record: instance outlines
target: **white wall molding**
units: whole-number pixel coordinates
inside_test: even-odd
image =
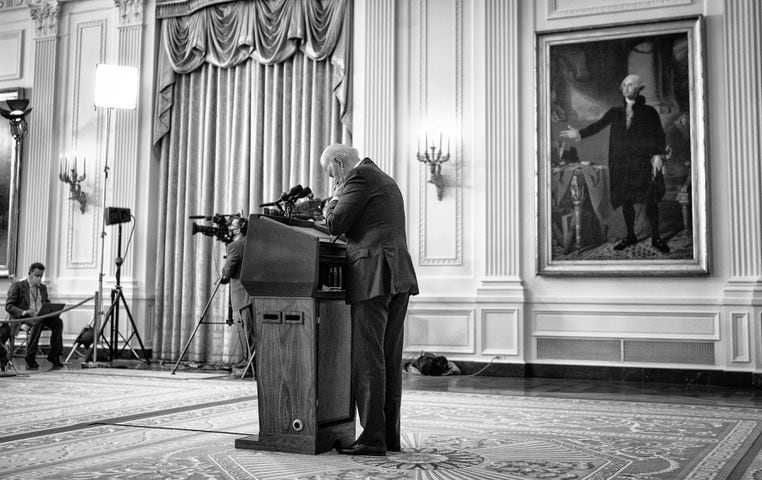
[[[648,309],[628,310],[624,309],[610,310],[596,308],[559,311],[540,309],[535,309],[532,314],[532,336],[557,337],[610,338],[647,339],[695,340],[715,341],[720,340],[720,312],[683,310],[665,311],[658,309]]]
[[[4,61],[0,66],[0,81],[16,80],[22,78],[24,53],[23,30],[17,30],[8,32],[0,32],[0,51],[3,52]]]
[[[33,0],[29,2],[30,13],[32,18],[35,22],[36,30],[36,35],[38,38],[49,37],[56,37],[58,34],[58,24],[60,16],[61,2],[54,0]]]
[[[114,0],[119,10],[119,23],[120,27],[131,26],[138,26],[142,25],[143,17],[143,0]]]
[[[592,5],[580,6],[580,1],[570,0],[546,0],[548,5],[547,10],[547,18],[566,18],[580,16],[588,16],[622,12],[629,12],[639,10],[645,10],[664,7],[670,7],[688,5],[692,4],[695,0],[602,0]]]
[[[529,248],[521,245],[519,206],[521,202],[520,173],[522,169],[519,148],[521,132],[526,130],[519,125],[519,58],[518,47],[519,17],[518,0],[486,0],[485,29],[485,44],[487,49],[485,86],[486,102],[485,163],[485,269],[478,292],[484,295],[497,294],[523,302],[523,288],[519,274],[520,262],[520,252]]]
[[[730,314],[731,332],[731,361],[737,363],[747,363],[751,361],[750,349],[751,335],[749,317],[748,313],[744,312],[742,313],[736,312]]]
[[[420,0],[418,18],[419,44],[419,107],[418,118],[428,123],[418,127],[433,132],[447,130],[447,126],[453,123],[457,128],[453,131],[445,131],[444,135],[451,135],[445,144],[441,145],[443,152],[450,150],[451,159],[440,167],[445,183],[442,199],[438,199],[435,186],[430,182],[429,167],[421,162],[418,169],[419,264],[435,266],[463,265],[463,205],[462,166],[463,78],[463,0],[453,0],[446,2],[437,2],[437,8],[429,10],[427,0]],[[430,55],[431,52],[441,52],[436,48],[429,48],[429,44],[435,45],[452,42],[452,50],[447,49],[450,56]],[[429,21],[444,28],[428,29]],[[436,139],[430,139],[430,143],[436,143]]]
[[[79,22],[75,27],[73,38],[73,62],[71,66],[72,77],[71,88],[71,106],[66,110],[71,112],[70,127],[70,139],[71,151],[78,153],[78,167],[83,168],[83,158],[90,158],[89,180],[84,183],[83,189],[88,195],[88,206],[84,214],[80,211],[78,202],[67,200],[61,204],[67,213],[66,252],[66,268],[87,270],[97,268],[98,239],[100,231],[98,205],[100,197],[96,194],[102,190],[102,178],[99,174],[102,170],[102,157],[100,148],[88,151],[85,146],[94,144],[100,146],[99,140],[101,119],[89,101],[93,84],[92,80],[84,77],[94,72],[94,65],[105,58],[107,29],[107,21],[102,19]],[[92,124],[96,129],[87,127]],[[69,197],[64,191],[65,198]]]
[[[409,307],[405,324],[405,352],[418,352],[424,350],[436,352],[440,354],[458,353],[463,354],[473,354],[477,351],[475,329],[475,309],[467,307],[453,307],[445,309],[437,308],[419,308],[415,306]]]
[[[762,168],[760,164],[762,149],[759,139],[762,123],[759,113],[762,97],[758,86],[762,83],[762,72],[759,67],[759,53],[762,49],[762,4],[757,0],[726,0],[723,30],[725,35],[723,44],[726,64],[724,71],[727,90],[725,134],[729,151],[726,160],[729,167],[730,184],[724,189],[730,199],[730,261],[731,275],[725,287],[725,295],[731,299],[746,299],[755,304],[762,304],[762,221],[762,195]]]

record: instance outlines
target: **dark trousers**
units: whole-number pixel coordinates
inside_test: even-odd
[[[395,295],[381,296],[351,305],[352,329],[352,389],[363,431],[358,439],[358,443],[394,450],[398,450],[400,446],[400,411],[402,391],[402,372],[403,326],[409,299],[409,293],[401,293]]]
[[[645,212],[651,232],[652,238],[660,238],[659,227],[659,212],[657,203],[646,203],[645,208]],[[636,217],[634,205],[630,202],[626,202],[622,204],[622,210],[627,232],[627,236],[631,238],[636,238],[634,225]]]
[[[6,358],[8,356],[8,352],[5,347],[5,343],[7,342],[11,335],[11,329],[9,323],[0,324],[0,359]]]
[[[58,317],[48,318],[35,322],[32,326],[29,339],[26,350],[25,359],[27,363],[35,363],[35,358],[38,348],[39,339],[43,328],[47,327],[51,330],[49,358],[56,358],[60,357],[63,351],[62,333],[63,329],[63,321]]]

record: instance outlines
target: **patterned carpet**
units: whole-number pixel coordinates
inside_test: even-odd
[[[762,410],[747,408],[450,393],[406,391],[403,398],[403,452],[382,457],[346,457],[331,452],[313,456],[234,449],[234,439],[257,432],[255,383],[218,375],[153,371],[96,369],[48,372],[0,379],[3,421],[0,425],[0,479],[88,479],[92,478],[187,479],[298,479],[302,480],[419,479],[561,479],[762,479],[762,461],[759,457]]]

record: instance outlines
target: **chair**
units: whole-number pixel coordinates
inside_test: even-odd
[[[23,339],[15,349],[12,355],[19,356],[23,356],[26,354],[26,350],[31,334],[31,324],[23,323],[18,327],[18,331],[16,335],[11,337],[16,337],[23,334]],[[49,347],[51,331],[49,327],[43,326],[40,335],[36,357],[41,358],[46,358],[49,352],[50,347]]]

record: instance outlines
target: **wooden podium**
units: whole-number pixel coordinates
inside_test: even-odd
[[[236,439],[235,448],[316,454],[332,449],[336,441],[349,446],[355,439],[354,410],[351,393],[351,331],[350,308],[345,304],[342,280],[346,257],[346,244],[308,221],[258,215],[250,215],[246,247],[241,273],[241,282],[253,299],[257,333],[256,350],[256,374],[260,434]]]

